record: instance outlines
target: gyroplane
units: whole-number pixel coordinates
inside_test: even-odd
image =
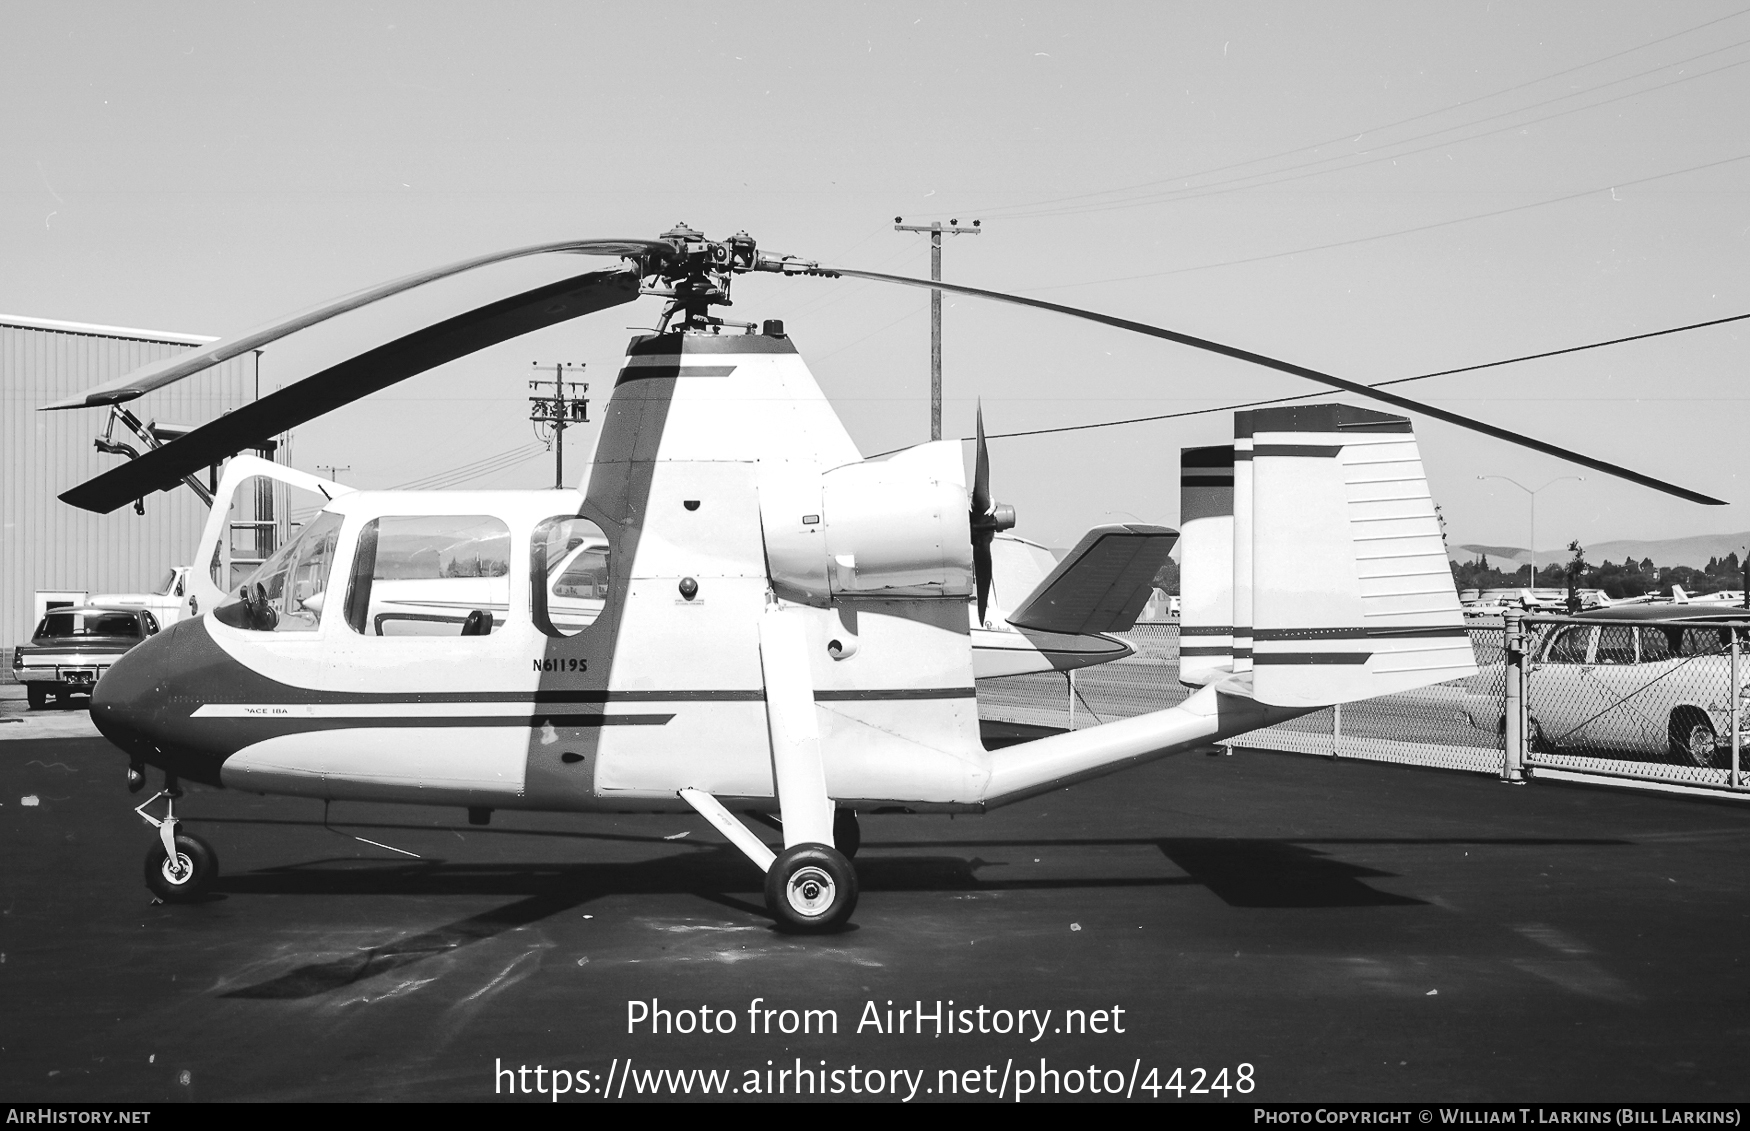
[[[976,813],[1335,704],[1460,678],[1476,669],[1409,419],[1340,403],[1238,412],[1232,446],[1187,451],[1181,464],[1185,558],[1182,680],[1195,689],[1178,707],[992,750],[980,740],[974,638],[987,626],[992,541],[1015,517],[994,499],[982,426],[969,485],[958,441],[930,442],[872,459],[860,454],[781,322],[737,323],[716,316],[739,273],[858,278],[942,290],[1074,316],[1275,369],[1557,456],[1699,503],[1717,500],[1575,452],[1321,372],[1162,328],[1017,295],[762,254],[747,233],[716,241],[682,225],[653,240],[580,240],[517,248],[396,280],[150,366],[48,408],[113,406],[347,312],[473,268],[530,256],[596,255],[616,260],[474,308],[321,368],[64,493],[68,504],[105,513],[229,459],[190,582],[198,610],[117,660],[94,689],[93,721],[128,756],[131,789],[156,766],[165,785],[136,811],[158,830],[145,863],[148,886],[166,900],[196,896],[219,871],[213,848],[179,826],[175,807],[184,781],[266,794],[463,807],[479,823],[497,809],[591,812],[697,811],[761,871],[769,910],[787,930],[827,930],[846,922],[857,902],[857,812]],[[480,348],[643,296],[667,300],[657,330],[632,338],[605,409],[595,456],[576,491],[353,491],[241,453],[304,421]],[[1100,527],[1005,618],[1004,671],[1071,666],[1136,612],[1138,576],[1150,576],[1179,533],[1155,526]],[[321,509],[236,588],[223,573],[224,500],[249,475],[320,491]],[[742,818],[763,818],[783,831],[775,851]]]

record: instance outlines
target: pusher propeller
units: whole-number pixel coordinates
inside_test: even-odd
[[[994,503],[991,496],[989,458],[982,419],[982,402],[977,407],[975,469],[974,482],[971,494],[970,519],[979,623],[984,623],[993,574],[992,545],[996,533],[1012,528],[1016,522],[1015,510],[1009,505]]]

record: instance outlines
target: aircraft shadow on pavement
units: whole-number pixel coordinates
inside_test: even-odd
[[[1309,844],[1397,845],[1624,846],[1621,840],[1536,838],[1393,838],[1295,841],[1251,838],[1048,838],[1023,840],[893,843],[885,846],[934,850],[930,855],[865,856],[857,861],[860,886],[866,891],[951,892],[1202,886],[1232,907],[1292,909],[1425,906],[1425,901],[1376,889],[1363,881],[1395,875],[1328,856]],[[760,904],[724,893],[753,889],[757,883],[744,858],[728,846],[696,843],[690,852],[648,861],[580,864],[453,863],[440,859],[377,862],[346,858],[319,859],[220,879],[215,890],[234,895],[523,895],[522,899],[338,960],[310,964],[222,996],[249,999],[302,999],[317,996],[482,941],[614,894],[691,894],[753,916],[766,917]],[[996,863],[977,857],[939,855],[944,847],[1041,847],[1153,846],[1187,875],[1158,877],[995,879],[977,874]]]

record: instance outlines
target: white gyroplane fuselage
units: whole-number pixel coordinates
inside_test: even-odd
[[[1198,689],[1176,708],[991,751],[980,740],[969,602],[975,586],[961,447],[938,441],[864,461],[787,336],[682,332],[635,338],[607,406],[597,450],[581,492],[339,492],[248,583],[245,601],[196,573],[204,611],[130,653],[100,683],[92,717],[133,759],[206,784],[320,798],[565,811],[698,810],[767,873],[768,898],[781,920],[801,929],[841,923],[855,897],[855,877],[834,845],[854,851],[856,810],[975,812],[1344,701],[1464,676],[1475,669],[1414,442],[1403,419],[1332,405],[1243,415],[1248,444],[1255,500],[1228,488],[1232,576],[1221,597],[1187,595],[1187,618],[1229,608],[1224,657],[1203,656]],[[1055,668],[1050,646],[1133,622],[1173,532],[1149,526],[1097,529],[1008,615],[1027,646],[1011,649],[1013,670]],[[785,846],[774,854],[734,812],[776,813]],[[234,459],[220,497],[268,465]],[[218,507],[198,561],[214,560],[225,523]],[[1236,629],[1243,584],[1254,623]],[[1256,639],[1255,658],[1232,645]]]

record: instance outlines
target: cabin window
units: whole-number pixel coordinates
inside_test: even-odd
[[[541,522],[534,531],[531,547],[531,597],[533,621],[548,636],[573,636],[597,621],[610,597],[610,544],[600,527],[586,519],[559,515]]]
[[[367,636],[484,636],[500,630],[509,609],[510,531],[500,519],[479,515],[382,516],[367,522],[361,530],[346,599],[346,621],[354,631]]]
[[[322,511],[290,541],[274,553],[242,582],[236,594],[215,610],[216,617],[228,625],[261,631],[296,632],[317,629],[342,523],[341,516]]]

